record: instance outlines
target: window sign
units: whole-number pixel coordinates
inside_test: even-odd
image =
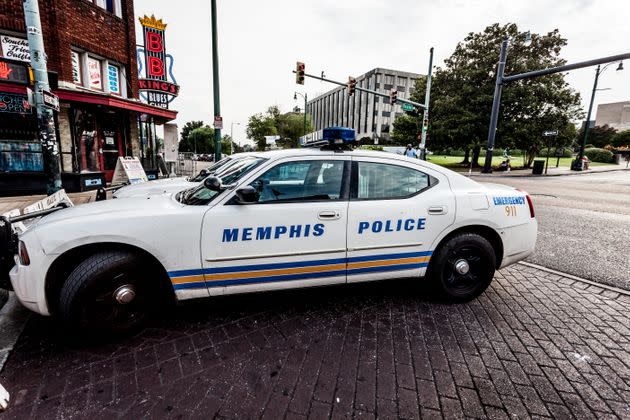
[[[73,51],[71,52],[72,70],[73,80],[75,84],[80,85],[81,85],[81,75],[80,54],[77,52]]]
[[[26,62],[30,62],[30,54],[28,40],[26,39],[20,38],[4,35],[0,35],[0,41],[2,56],[8,59],[22,61]]]
[[[120,94],[119,73],[119,69],[117,66],[109,64],[108,67],[108,72],[109,88],[110,92],[116,94]]]
[[[89,86],[91,89],[102,90],[103,88],[102,78],[101,61],[92,57],[88,57],[87,61],[88,67]]]

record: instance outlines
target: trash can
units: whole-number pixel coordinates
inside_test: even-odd
[[[545,161],[543,160],[535,160],[533,164],[532,174],[541,175],[543,172],[545,164]]]
[[[620,154],[614,154],[613,157],[613,163],[617,165],[619,165],[621,163],[621,159],[622,155]]]

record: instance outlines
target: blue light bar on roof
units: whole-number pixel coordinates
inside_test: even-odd
[[[350,143],[355,141],[356,137],[354,129],[349,128],[345,127],[331,127],[323,129],[323,133],[322,140],[326,141],[330,144],[341,144]]]

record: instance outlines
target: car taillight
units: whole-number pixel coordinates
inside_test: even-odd
[[[535,211],[533,203],[531,198],[529,194],[525,191],[517,188],[516,190],[521,192],[525,194],[529,209],[530,213],[530,217],[533,218],[535,217]]]
[[[529,194],[526,194],[526,197],[528,204],[530,212],[530,217],[533,218],[535,217],[535,211],[533,203],[531,198]]]
[[[30,258],[26,247],[23,241],[19,241],[18,254],[20,262],[20,264],[26,266],[30,265]]]

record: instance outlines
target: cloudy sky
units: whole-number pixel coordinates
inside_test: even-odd
[[[279,105],[284,112],[301,103],[293,100],[295,90],[313,97],[328,90],[333,85],[307,79],[305,86],[296,86],[292,72],[297,60],[305,62],[307,71],[317,74],[322,70],[331,78],[345,81],[349,75],[359,75],[377,66],[421,73],[427,72],[429,47],[435,47],[435,65],[441,65],[467,33],[480,31],[489,24],[515,22],[521,29],[543,34],[556,28],[569,40],[561,55],[570,62],[630,52],[630,1],[626,0],[437,0],[316,0],[311,2],[290,0],[218,0],[218,11],[221,108],[224,119],[224,133],[228,133],[233,121],[235,141],[245,142],[245,125],[250,114],[263,111],[270,105]],[[180,127],[188,120],[203,120],[210,123],[213,115],[210,15],[210,0],[135,0],[136,15],[153,14],[167,22],[166,43],[168,52],[175,57],[174,73],[182,91],[171,107],[179,111],[177,122]],[[611,88],[597,93],[596,104],[630,99],[630,59],[621,73],[612,66],[600,78],[600,88]],[[589,68],[571,72],[568,77],[570,84],[581,93],[584,107],[588,107],[595,69]]]

